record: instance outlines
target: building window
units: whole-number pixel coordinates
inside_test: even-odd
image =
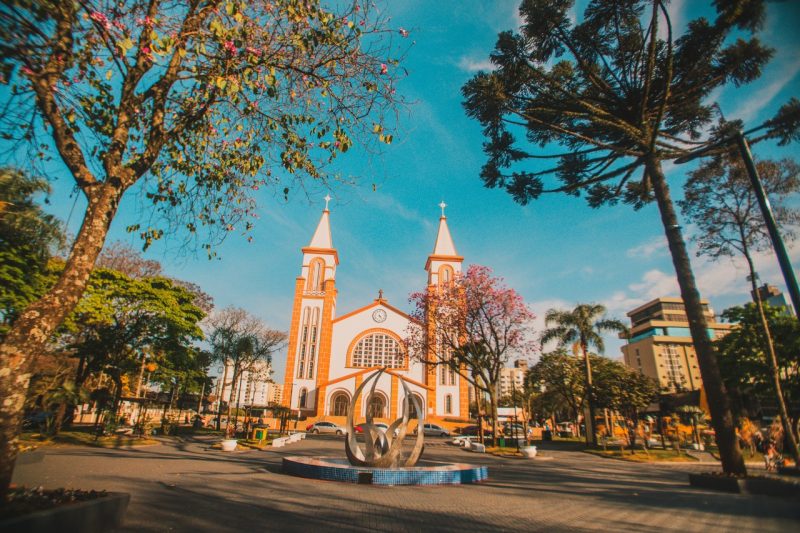
[[[452,414],[452,395],[448,394],[446,395],[445,396],[445,413],[448,414]]]
[[[403,352],[399,341],[395,338],[387,333],[373,333],[364,337],[357,342],[352,351],[351,360],[351,366],[356,367],[365,367],[367,368],[376,366],[394,368],[401,368],[405,366],[405,356]]]
[[[368,408],[368,412],[372,418],[385,418],[385,413],[386,401],[384,397],[376,393],[371,396],[369,401]]]
[[[670,388],[680,389],[684,386],[686,379],[683,374],[680,359],[680,346],[672,344],[668,344],[663,346],[663,354],[665,359],[667,383]]]
[[[307,406],[307,389],[305,388],[301,388],[299,392],[299,403],[298,401],[299,408],[306,408]]]
[[[439,270],[439,279],[440,285],[444,285],[449,284],[453,281],[453,270],[451,266],[447,265],[443,265]]]
[[[315,367],[315,359],[317,351],[320,310],[317,308],[306,307],[303,312],[300,334],[297,377],[302,378],[313,379]]]
[[[331,415],[336,416],[347,416],[349,407],[350,400],[347,393],[341,392],[337,392],[333,397],[331,404]]]
[[[322,259],[316,258],[311,263],[309,266],[309,277],[307,287],[308,290],[317,292],[322,291],[322,287],[324,267],[324,263]]]
[[[418,414],[414,402],[409,401],[409,419],[418,419]],[[413,394],[413,397],[415,397],[419,403],[424,409],[425,403],[421,396],[417,394]]]

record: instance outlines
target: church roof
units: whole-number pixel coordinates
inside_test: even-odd
[[[436,242],[433,250],[432,255],[437,256],[457,256],[457,254],[447,223],[445,215],[441,216]]]
[[[326,208],[323,212],[317,227],[308,246],[309,248],[324,249],[333,249],[330,225],[329,216],[329,210]]]

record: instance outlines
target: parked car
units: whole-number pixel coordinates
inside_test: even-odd
[[[507,424],[509,423],[503,425],[502,431],[504,436],[508,437],[512,437],[516,436],[519,437],[525,437],[525,430],[523,426],[519,424]],[[529,427],[528,431],[529,435],[531,433],[531,429]]]
[[[477,436],[479,427],[476,425],[472,425],[468,426],[464,426],[458,431],[460,435],[467,436]],[[492,429],[484,429],[483,433],[485,437],[492,437]]]
[[[314,434],[326,433],[330,433],[338,435],[343,435],[347,433],[346,429],[332,422],[324,421],[320,421],[312,424],[307,427],[307,431]]]
[[[427,436],[435,436],[446,437],[450,435],[450,433],[447,429],[435,424],[429,423],[424,423],[423,433]],[[418,428],[415,428],[414,432],[415,436],[418,432]]]
[[[386,423],[378,422],[373,424],[375,426],[385,432],[390,428]],[[355,433],[363,433],[364,431],[362,424],[360,424],[354,427]],[[393,433],[396,437],[399,432],[399,428],[396,428]]]

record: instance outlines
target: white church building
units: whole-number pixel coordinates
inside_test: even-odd
[[[301,249],[303,256],[300,274],[296,279],[282,402],[293,411],[309,418],[333,419],[346,416],[352,396],[359,385],[376,370],[386,367],[386,372],[381,376],[369,405],[364,405],[368,390],[356,402],[356,421],[363,420],[369,408],[375,418],[390,421],[402,416],[404,387],[399,382],[404,381],[412,393],[418,396],[427,411],[426,419],[468,419],[468,382],[443,366],[427,365],[408,357],[403,342],[409,326],[414,327],[408,315],[392,305],[378,291],[378,297],[357,309],[343,313],[338,313],[336,282],[340,257],[333,245],[329,211],[326,205],[309,245]],[[461,272],[463,258],[457,254],[443,210],[435,244],[425,264],[428,284],[434,286],[448,281]],[[342,275],[358,275],[343,269]]]

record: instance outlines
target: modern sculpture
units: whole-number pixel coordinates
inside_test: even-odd
[[[385,366],[365,379],[355,392],[351,400],[347,417],[347,437],[345,441],[345,452],[351,465],[384,468],[400,466],[410,467],[415,466],[421,455],[424,445],[424,433],[421,429],[424,421],[424,409],[418,398],[413,395],[404,381],[400,380],[404,390],[402,417],[393,421],[385,431],[373,423],[372,413],[367,408],[366,423],[361,425],[365,438],[365,452],[361,448],[355,437],[354,416],[357,400],[371,380],[373,382],[365,405],[370,405],[370,401],[374,394],[379,378],[385,371]],[[401,456],[403,442],[407,433],[410,416],[410,409],[412,404],[418,419],[418,429],[414,448],[408,456]]]
[[[488,467],[459,463],[450,463],[431,461],[418,462],[423,451],[424,435],[423,426],[425,415],[424,406],[401,378],[404,394],[402,417],[396,420],[384,431],[374,423],[372,413],[366,411],[366,423],[362,425],[365,442],[363,451],[355,437],[354,418],[356,414],[356,401],[371,381],[366,406],[375,392],[378,379],[387,369],[382,367],[365,379],[355,392],[349,406],[346,425],[345,451],[347,458],[295,456],[284,457],[282,467],[284,473],[314,479],[365,484],[390,485],[448,485],[474,483],[488,478]],[[418,428],[414,446],[408,455],[403,454],[402,449],[410,418],[412,405],[417,416]]]

